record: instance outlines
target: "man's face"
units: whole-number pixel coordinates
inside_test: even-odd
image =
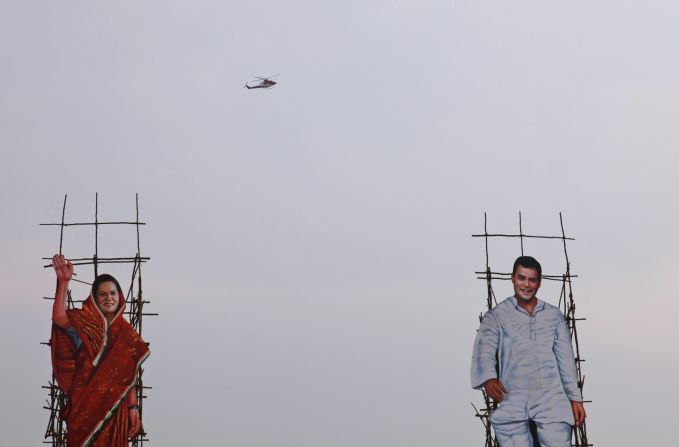
[[[527,301],[531,300],[536,295],[541,283],[541,279],[539,278],[537,270],[532,268],[528,268],[518,265],[512,277],[512,283],[514,287],[515,297],[522,300]]]
[[[100,284],[100,285],[97,291],[96,301],[103,314],[108,317],[113,316],[118,307],[119,301],[119,296],[118,291],[114,282],[108,281]]]

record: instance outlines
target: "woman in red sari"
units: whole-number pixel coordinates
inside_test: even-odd
[[[125,306],[124,296],[118,282],[110,274],[99,275],[93,283],[91,294],[83,304],[81,309],[65,309],[69,282],[73,274],[73,265],[62,255],[54,255],[53,264],[57,278],[57,288],[52,314],[53,325],[51,343],[54,374],[58,384],[67,397],[67,403],[62,416],[67,425],[67,447],[126,447],[128,438],[136,436],[141,430],[141,421],[137,399],[136,384],[137,373],[142,363],[149,356],[149,349],[139,335],[123,317]]]

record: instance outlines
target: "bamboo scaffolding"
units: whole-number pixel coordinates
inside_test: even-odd
[[[542,275],[542,279],[561,282],[562,286],[559,300],[559,306],[564,314],[574,346],[578,388],[583,391],[585,377],[582,373],[581,363],[585,361],[581,356],[576,322],[585,320],[587,318],[577,318],[575,312],[575,303],[573,295],[572,280],[578,276],[571,273],[566,241],[574,241],[574,238],[566,236],[562,214],[559,213],[561,236],[553,236],[530,235],[523,232],[522,215],[519,211],[519,233],[488,233],[487,226],[487,214],[484,212],[484,234],[473,234],[472,237],[484,237],[486,266],[484,271],[476,271],[477,279],[486,280],[486,310],[490,310],[497,304],[492,282],[494,280],[511,280],[511,273],[493,271],[490,266],[489,245],[489,238],[520,238],[520,253],[524,256],[524,239],[549,239],[562,241],[565,264],[565,270],[563,274],[557,275]],[[499,443],[495,438],[490,426],[490,417],[493,411],[497,408],[497,404],[482,390],[483,401],[479,408],[472,403],[476,416],[484,425],[485,447],[499,447]],[[594,446],[587,440],[586,422],[577,427],[573,427],[572,447],[585,447]],[[535,447],[541,447],[535,439]],[[479,315],[479,320],[483,318],[483,313]],[[592,403],[588,399],[584,403]],[[530,430],[534,432],[534,426]]]
[[[75,258],[64,258],[70,261],[85,261],[87,260],[92,261],[96,260],[99,262],[103,262],[107,260],[119,260],[127,262],[133,262],[137,259],[146,260],[150,260],[150,257],[141,257],[137,256],[131,257],[99,257],[93,256],[95,257]],[[47,260],[51,260],[52,258],[44,257],[40,259]],[[46,268],[52,266],[52,263],[44,266]]]
[[[95,271],[98,264],[106,264],[129,263],[133,263],[138,260],[143,263],[147,262],[151,258],[139,258],[135,257],[125,258],[97,258],[96,256],[91,258],[78,258],[85,261],[79,261],[71,262],[73,266],[84,265],[95,265]],[[52,263],[42,266],[45,268],[52,267]],[[68,257],[67,260],[72,261]]]
[[[484,275],[482,276],[477,276],[477,279],[487,279],[488,274],[492,275],[491,279],[504,280],[511,280],[511,273],[493,272],[494,271],[487,272],[479,271],[474,273],[478,275]],[[554,281],[563,282],[563,275],[546,275],[544,274],[540,277],[544,280],[550,280]],[[577,275],[570,275],[570,278],[577,278]]]
[[[139,203],[138,194],[135,195],[135,207],[136,215],[134,221],[110,221],[100,222],[98,217],[99,203],[98,192],[95,196],[94,222],[65,222],[66,213],[67,195],[65,195],[62,209],[61,222],[57,223],[41,223],[40,226],[60,226],[59,249],[59,255],[63,250],[65,227],[94,226],[94,255],[91,257],[67,258],[75,266],[92,265],[96,278],[100,264],[132,264],[132,271],[130,283],[126,296],[126,301],[130,308],[124,312],[133,328],[141,335],[144,316],[157,316],[159,313],[145,312],[142,308],[151,301],[143,299],[141,265],[149,261],[149,257],[141,256],[139,227],[147,224],[139,220]],[[103,225],[134,225],[136,229],[136,251],[135,256],[99,257],[99,243],[100,233],[99,227]],[[50,413],[43,443],[58,447],[66,447],[66,436],[67,428],[65,422],[61,418],[62,410],[67,403],[67,398],[58,386],[54,377],[42,388],[48,390],[47,405],[43,407]],[[140,415],[143,415],[143,403],[147,396],[145,391],[153,388],[144,384],[143,379],[144,368],[140,368],[137,377],[137,394]],[[143,446],[149,439],[146,432],[142,431],[139,435],[128,441],[128,446],[133,447]],[[86,300],[73,300],[69,289],[68,293],[67,308],[72,309],[75,303],[81,303]],[[92,283],[73,277],[72,281],[90,285]],[[54,300],[54,297],[42,297],[47,300]],[[44,342],[40,344],[50,346],[50,342]],[[42,260],[51,260],[51,257],[43,257]],[[49,262],[44,268],[53,267]]]
[[[43,226],[59,226],[63,227],[76,226],[86,226],[109,225],[146,225],[146,223],[133,221],[112,221],[108,222],[86,222],[64,223],[42,223],[38,225]]]
[[[562,236],[546,236],[536,235],[520,234],[522,233],[516,234],[504,234],[500,233],[494,234],[487,234],[476,234],[471,237],[477,237],[492,238],[496,237],[507,238],[515,238],[517,237],[522,239],[526,238],[547,239],[572,240],[572,241],[576,240],[573,238]],[[521,243],[523,248],[523,240]]]

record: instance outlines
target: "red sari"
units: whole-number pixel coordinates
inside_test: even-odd
[[[67,447],[126,447],[128,438],[128,413],[125,399],[136,383],[137,372],[150,353],[148,347],[137,333],[122,316],[125,306],[124,300],[109,323],[90,295],[81,308],[67,310],[68,319],[83,343],[78,351],[65,329],[53,325],[51,343],[53,370],[58,384],[67,397],[67,405],[62,415],[67,425]]]

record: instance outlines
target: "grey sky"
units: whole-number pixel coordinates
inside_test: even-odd
[[[64,192],[69,194],[68,217],[90,219],[98,191],[103,218],[133,217],[135,191],[141,195],[142,251],[153,259],[144,271],[146,293],[160,317],[146,322],[145,338],[153,344],[146,377],[153,388],[145,409],[145,425],[155,446],[179,446],[189,442],[250,447],[431,447],[480,445],[483,433],[468,404],[479,395],[469,388],[469,358],[485,290],[472,273],[484,266],[483,243],[469,236],[482,230],[484,210],[489,213],[489,230],[514,232],[521,209],[527,233],[557,233],[559,211],[563,211],[567,231],[578,239],[570,246],[579,314],[589,317],[580,327],[588,406],[590,440],[600,446],[665,445],[674,437],[667,419],[679,394],[670,384],[679,374],[676,331],[677,207],[679,64],[676,48],[679,7],[673,2],[579,2],[365,1],[325,2],[117,1],[24,2],[0,0],[0,195],[4,210],[1,222],[5,307],[0,316],[0,348],[4,357],[1,389],[0,445],[37,445],[47,423],[42,386],[50,376],[49,351],[38,343],[49,338],[50,305],[40,298],[54,293],[54,273],[42,268],[40,258],[58,251],[58,231],[37,224],[58,219]],[[76,229],[65,236],[67,256],[92,255],[92,234]],[[132,234],[114,230],[103,236],[112,255],[132,253]],[[527,246],[527,252],[541,253],[546,272],[562,271],[561,259],[541,243]],[[280,73],[279,86],[269,91],[245,91],[245,80]],[[519,247],[501,242],[492,254],[505,271]],[[554,290],[545,288],[541,297],[554,303]],[[510,295],[510,288],[496,285],[497,296]]]

